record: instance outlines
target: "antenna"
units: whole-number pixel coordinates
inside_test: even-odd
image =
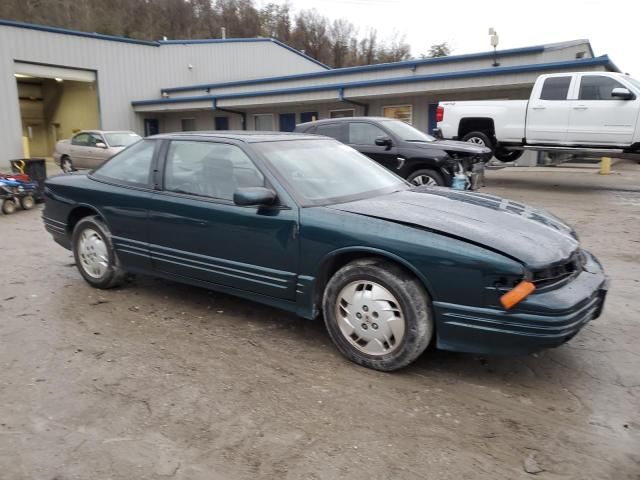
[[[494,49],[494,61],[492,66],[496,67],[500,66],[500,64],[497,60],[497,47],[499,43],[499,37],[497,31],[492,27],[490,27],[488,33],[490,37],[490,43],[491,45]]]
[[[226,39],[226,27],[221,27],[221,37],[222,39]]]

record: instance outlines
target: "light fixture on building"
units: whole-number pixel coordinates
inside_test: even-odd
[[[56,77],[55,80],[56,82],[61,83],[63,82],[63,79],[58,77]]]
[[[193,65],[192,64],[188,64],[188,66],[187,66],[189,70],[192,70],[193,69]]]
[[[494,50],[494,61],[492,66],[496,67],[500,66],[500,64],[497,60],[497,47],[499,43],[499,37],[495,29],[493,28],[489,28],[490,42],[491,46],[493,46]]]
[[[162,97],[165,98],[169,98],[169,94],[166,92],[162,92]]]
[[[14,73],[14,77],[17,78],[33,78],[32,76],[25,74],[18,73]]]

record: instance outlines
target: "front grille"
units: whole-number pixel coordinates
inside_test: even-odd
[[[585,261],[583,253],[581,251],[577,251],[565,262],[532,272],[532,281],[536,286],[536,288],[541,288],[554,285],[576,275],[583,270]]]

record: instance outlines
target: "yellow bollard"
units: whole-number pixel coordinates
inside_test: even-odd
[[[603,157],[601,158],[599,174],[603,175],[607,175],[611,173],[611,158],[609,157]]]

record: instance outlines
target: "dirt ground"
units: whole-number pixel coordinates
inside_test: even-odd
[[[125,288],[109,291],[92,290],[79,276],[70,253],[53,243],[42,226],[40,209],[0,217],[0,250],[2,257],[0,289],[0,480],[137,479],[422,479],[640,479],[640,165],[620,162],[606,178],[587,168],[507,169],[488,173],[486,191],[545,207],[574,225],[585,246],[600,258],[613,281],[605,312],[567,345],[534,355],[515,358],[488,358],[430,350],[403,372],[385,374],[361,368],[344,360],[331,344],[321,322],[309,322],[280,311],[213,292],[141,276]]]

